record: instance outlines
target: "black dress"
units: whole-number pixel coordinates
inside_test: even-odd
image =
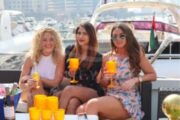
[[[88,69],[84,67],[81,66],[81,64],[79,68],[76,72],[75,79],[78,80],[78,85],[81,85],[85,87],[91,88],[97,91],[97,93],[99,96],[103,96],[104,95],[104,91],[100,85],[96,82],[96,78],[101,68],[102,64],[102,55],[99,53],[97,53],[92,66]],[[74,45],[70,45],[72,46],[68,46],[65,50],[66,55],[65,56],[65,69],[64,76],[71,79],[73,78],[69,75],[69,67],[68,69],[69,64],[68,60],[70,52],[71,52],[74,47]]]

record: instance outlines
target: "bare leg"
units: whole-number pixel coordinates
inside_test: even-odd
[[[78,105],[81,105],[81,102],[76,98],[72,98],[71,100],[70,98],[69,104],[68,104],[66,113],[69,114],[75,114],[76,113],[76,109],[80,106]]]
[[[33,98],[31,93],[29,92],[31,91],[27,92],[27,100],[28,108],[32,106],[33,106]]]
[[[59,97],[60,98],[62,91],[58,91],[58,92],[52,94],[55,96]]]
[[[21,94],[21,99],[23,102],[27,102],[28,100],[28,96],[29,90],[23,90]]]
[[[85,107],[87,103],[88,102],[84,103],[84,104],[79,106],[76,111],[76,114],[85,113]]]
[[[96,98],[89,100],[85,106],[85,110],[87,114],[99,115],[102,118],[104,118],[112,120],[122,120],[126,119],[130,117],[128,113],[124,108],[120,101],[117,99],[113,97],[109,96],[105,96],[105,97]]]
[[[60,101],[61,105],[60,106],[61,108],[66,110],[68,105],[71,98],[75,97],[77,98],[83,103],[87,102],[89,99],[93,98],[98,97],[97,92],[93,89],[85,87],[73,86],[67,86],[63,91],[61,95]]]
[[[53,94],[53,95],[58,97],[59,103],[59,109],[60,107],[60,103],[61,103],[60,99],[62,92],[63,91],[59,91]]]

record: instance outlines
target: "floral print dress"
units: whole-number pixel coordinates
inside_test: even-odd
[[[137,88],[137,85],[134,89],[127,91],[123,90],[119,88],[107,88],[107,92],[106,95],[111,96],[113,96],[120,100],[124,107],[128,112],[129,113],[133,120],[141,120],[144,115],[144,114],[141,110],[141,98]],[[129,58],[127,57],[123,57],[125,58],[116,55],[113,56],[116,57],[117,67],[117,72],[115,76],[115,81],[114,79],[115,84],[120,86],[123,82],[132,78],[133,76],[131,70],[130,71]]]

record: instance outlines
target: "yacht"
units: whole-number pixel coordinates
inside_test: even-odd
[[[32,37],[32,27],[29,22],[28,24],[25,20],[24,14],[20,11],[12,10],[1,10],[0,13],[0,53],[1,53],[20,52],[25,51],[30,47],[28,43],[31,41]]]
[[[113,25],[120,22],[125,23],[129,26],[130,26],[136,37],[139,43],[143,46],[146,53],[149,58],[153,59],[154,54],[150,54],[148,50],[148,46],[150,38],[150,31],[152,27],[152,23],[153,15],[155,18],[156,30],[157,38],[158,36],[158,41],[161,46],[160,50],[157,50],[162,52],[162,54],[158,53],[160,58],[164,58],[162,59],[157,59],[153,64],[157,70],[159,77],[171,77],[180,78],[180,69],[177,71],[172,68],[171,72],[167,74],[167,73],[163,67],[163,66],[167,68],[168,65],[172,63],[177,64],[174,66],[180,66],[180,20],[180,16],[179,12],[180,6],[177,6],[172,4],[156,2],[142,2],[136,1],[138,2],[112,2],[105,4],[102,5],[95,10],[91,20],[91,24],[92,22],[96,28],[97,32],[98,39],[100,44],[100,51],[105,52],[111,49],[109,44],[110,38],[110,32]],[[160,60],[161,65],[157,64]],[[171,16],[171,20],[169,20],[169,16]],[[165,64],[161,63],[165,60]]]
[[[144,49],[147,56],[155,69],[157,73],[157,81],[152,82],[152,87],[149,92],[152,95],[149,99],[148,94],[149,93],[145,94],[146,98],[142,101],[147,101],[151,98],[151,109],[148,117],[147,113],[143,120],[158,120],[161,118],[165,118],[165,116],[162,112],[161,108],[162,100],[169,94],[176,93],[180,94],[180,34],[180,6],[171,3],[167,3],[155,1],[139,1],[141,0],[133,1],[127,0],[122,1],[112,0],[109,2],[106,0],[103,1],[101,0],[99,6],[97,6],[91,19],[91,23],[96,27],[99,44],[101,52],[105,52],[111,50],[110,45],[110,32],[114,24],[120,23],[124,23],[128,25],[132,30],[134,32],[135,36],[140,44]],[[158,38],[159,47],[153,52],[149,52],[148,46],[150,39],[150,33],[152,26],[153,20],[156,25],[156,34]]]

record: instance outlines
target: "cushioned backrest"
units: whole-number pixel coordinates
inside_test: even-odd
[[[19,79],[21,72],[20,70],[0,70],[0,83],[12,83],[17,82],[18,84],[19,80]]]
[[[150,82],[143,82],[142,85],[141,92],[140,90],[141,94],[142,107],[142,111],[146,112],[145,113],[145,115],[143,119],[144,120],[151,120],[151,103],[152,89],[152,83]]]

